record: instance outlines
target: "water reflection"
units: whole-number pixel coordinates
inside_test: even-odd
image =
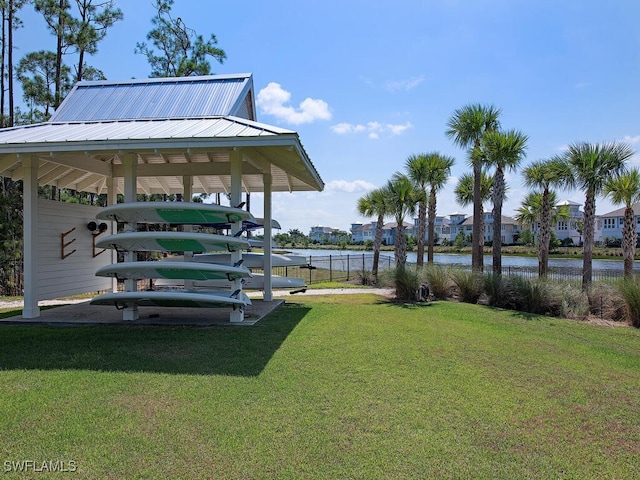
[[[300,255],[307,256],[355,256],[364,253],[368,255],[373,253],[371,250],[366,252],[346,250],[318,249],[289,249],[288,251]],[[435,253],[434,260],[435,264],[450,265],[471,265],[471,254]],[[538,262],[537,257],[503,256],[502,261],[503,268],[508,267],[524,267],[537,268]],[[623,261],[620,256],[619,258],[608,260],[594,259],[592,267],[595,270],[623,270]],[[555,268],[582,269],[582,259],[556,258],[549,259],[549,267]],[[408,262],[415,263],[418,255],[414,252],[409,252],[407,258]],[[491,268],[492,262],[492,255],[484,255],[484,265]],[[393,260],[393,252],[386,251],[381,253],[381,258],[389,257]],[[634,269],[640,268],[640,261],[634,262]]]

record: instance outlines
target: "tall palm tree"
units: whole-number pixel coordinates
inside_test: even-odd
[[[427,210],[427,196],[426,192],[429,182],[430,168],[428,154],[422,154],[409,155],[405,163],[408,178],[413,182],[416,191],[420,193],[420,197],[418,203],[418,227],[416,247],[417,247],[417,265],[422,266],[424,262],[424,248],[426,228]]]
[[[387,189],[383,188],[378,188],[368,192],[362,197],[358,199],[357,209],[360,214],[366,217],[376,216],[377,218],[374,240],[374,254],[372,272],[373,282],[377,284],[380,250],[382,242],[382,238],[384,222],[384,218],[390,214],[389,193]]]
[[[457,202],[464,207],[474,203],[474,178],[472,174],[464,173],[459,179],[454,191]],[[493,176],[489,176],[484,170],[481,174],[480,192],[481,196],[480,222],[482,242],[484,244],[484,203],[490,200],[493,183]]]
[[[415,207],[418,196],[413,184],[409,178],[405,175],[397,172],[388,183],[386,187],[389,193],[389,201],[390,211],[394,216],[397,224],[396,229],[395,248],[394,248],[396,267],[404,267],[406,263],[407,253],[407,246],[404,222],[406,215],[413,215],[415,212]]]
[[[539,277],[546,277],[548,269],[549,245],[551,235],[552,215],[553,205],[556,203],[552,195],[554,187],[564,187],[571,181],[571,170],[568,164],[560,156],[555,156],[549,159],[534,161],[524,169],[523,173],[525,185],[531,188],[541,189],[540,214],[540,228],[537,252],[539,267]]]
[[[565,205],[558,207],[553,207],[557,202],[557,193],[550,189],[547,194],[547,198],[545,201],[543,192],[531,192],[525,196],[514,218],[520,225],[528,225],[532,231],[536,224],[542,224],[543,210],[544,210],[543,203],[548,202],[551,206],[549,215],[550,219],[549,222],[551,225],[555,224],[559,221],[569,218],[569,208]],[[541,236],[542,235],[538,235],[538,242]]]
[[[492,193],[493,209],[493,240],[492,244],[493,260],[493,274],[498,278],[501,274],[501,253],[502,239],[501,235],[502,217],[502,210],[506,187],[504,176],[506,172],[515,170],[524,158],[528,137],[520,131],[515,130],[503,131],[488,131],[483,138],[487,165],[495,167]]]
[[[596,198],[602,191],[604,184],[608,179],[625,171],[625,162],[633,156],[634,152],[629,144],[622,142],[610,142],[599,144],[593,144],[584,142],[570,144],[564,155],[572,169],[575,185],[585,192],[585,199],[583,219],[583,271],[582,288],[587,291],[592,282],[592,263],[594,240],[594,229],[596,205]]]
[[[454,111],[447,124],[446,135],[453,140],[455,144],[470,151],[470,158],[472,162],[473,172],[473,219],[474,217],[472,240],[472,270],[481,272],[483,268],[483,258],[484,236],[482,230],[482,199],[481,194],[482,168],[484,156],[482,149],[482,139],[486,132],[498,129],[501,110],[491,105],[471,104]]]
[[[609,197],[614,204],[625,204],[622,242],[624,269],[624,275],[629,278],[633,276],[633,267],[637,238],[637,232],[634,219],[635,215],[634,213],[633,204],[640,202],[640,172],[636,167],[634,169],[606,180],[604,184],[603,191],[604,195]]]
[[[414,182],[416,189],[422,194],[419,202],[418,219],[417,262],[420,267],[424,262],[424,247],[425,231],[428,223],[428,252],[427,259],[428,263],[433,263],[433,253],[435,238],[436,195],[445,185],[450,174],[451,168],[456,161],[453,157],[442,155],[436,152],[410,156],[406,162],[408,177]],[[427,188],[430,190],[427,197]]]

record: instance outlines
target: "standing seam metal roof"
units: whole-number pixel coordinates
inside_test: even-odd
[[[243,161],[242,184],[245,191],[261,191],[265,188],[263,175],[268,172],[272,175],[272,191],[296,191],[323,190],[324,184],[304,149],[296,132],[256,122],[255,117],[252,78],[250,74],[134,80],[120,82],[79,82],[49,121],[39,124],[0,129],[0,175],[19,180],[24,176],[23,162],[24,158],[38,159],[38,183],[98,193],[106,193],[108,177],[114,178],[118,192],[123,192],[123,155],[134,154],[138,162],[138,192],[143,193],[178,193],[183,191],[182,181],[185,176],[193,177],[193,193],[229,192],[230,186],[230,160],[233,155],[240,155]]]
[[[250,120],[255,120],[255,113],[247,111],[245,97],[252,93],[252,80],[250,75],[243,74],[238,76],[223,76],[189,77],[161,81],[157,79],[135,80],[124,82],[79,82],[51,118],[49,122],[59,122],[158,119],[172,119],[223,116],[241,116]]]

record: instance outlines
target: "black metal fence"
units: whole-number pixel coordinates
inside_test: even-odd
[[[370,279],[373,263],[373,253],[358,253],[354,254],[319,256],[312,255],[307,257],[311,268],[299,267],[277,267],[273,269],[274,275],[301,277],[309,284],[329,281],[366,283]],[[547,278],[562,281],[582,281],[582,268],[550,267],[548,273]],[[538,278],[538,268],[526,266],[504,266],[502,272],[504,276],[518,276],[528,278]],[[592,281],[611,281],[622,278],[624,272],[620,269],[594,269],[592,273]],[[381,255],[379,261],[379,271],[395,268],[395,260],[393,256]],[[470,265],[455,264],[451,268],[471,269]],[[446,267],[450,265],[441,263],[437,265]],[[485,271],[491,271],[490,268],[485,267]]]

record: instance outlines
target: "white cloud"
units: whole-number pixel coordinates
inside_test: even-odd
[[[399,91],[409,91],[415,88],[422,83],[425,79],[424,74],[416,77],[411,77],[407,79],[393,80],[386,82],[385,87],[388,90],[392,92]]]
[[[386,127],[390,130],[392,134],[396,135],[400,135],[401,134],[406,130],[412,127],[412,125],[408,120],[405,124],[401,125],[396,125],[388,124]]]
[[[350,193],[359,192],[365,192],[374,189],[375,185],[371,183],[364,180],[347,181],[345,180],[332,180],[326,184],[325,191],[330,191],[337,192],[337,191]]]
[[[279,83],[271,82],[266,87],[259,91],[256,101],[256,105],[261,109],[262,113],[275,116],[277,118],[289,123],[297,125],[297,124],[310,123],[316,120],[327,120],[331,118],[331,113],[328,105],[325,101],[318,99],[307,98],[302,101],[297,109],[288,105],[291,97],[291,93],[283,89]]]
[[[631,144],[636,144],[640,143],[640,135],[634,136],[633,137],[628,135],[626,135],[625,137],[624,135],[623,141],[628,143]]]
[[[331,128],[335,133],[340,134],[344,134],[349,133],[355,131],[355,130],[358,126],[343,122],[332,126]],[[363,128],[365,127],[359,126]]]
[[[408,121],[404,124],[388,124],[384,125],[376,121],[369,121],[366,125],[360,124],[352,124],[344,122],[331,126],[331,130],[335,133],[340,135],[356,133],[367,133],[368,137],[374,139],[378,139],[382,134],[395,135],[399,135],[403,133],[408,129],[414,126]]]

